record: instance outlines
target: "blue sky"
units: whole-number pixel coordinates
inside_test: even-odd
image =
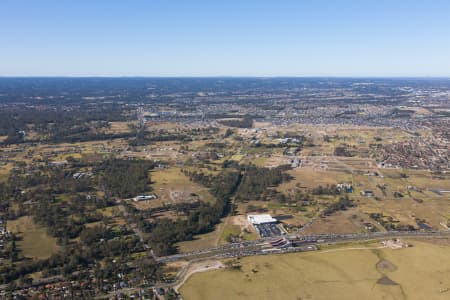
[[[446,76],[450,76],[450,0],[298,0],[294,1],[236,0],[72,0],[0,0],[0,76]]]

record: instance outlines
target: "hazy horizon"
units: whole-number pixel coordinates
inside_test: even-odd
[[[187,75],[183,76],[171,75],[162,76],[154,75],[147,76],[143,75],[113,75],[109,76],[101,75],[32,75],[17,75],[13,76],[5,75],[0,75],[0,79],[15,79],[13,78],[22,79],[31,78],[42,79],[62,78],[85,79],[93,78],[106,79],[110,78],[113,79],[129,78],[144,79],[146,78],[151,79],[199,79],[203,78],[208,79],[250,79],[284,79],[282,78],[291,79],[343,79],[415,79],[419,80],[424,79],[450,79],[450,76],[331,76],[333,75],[327,76],[285,76],[282,75],[278,76],[274,75],[266,76],[241,75],[241,76],[226,75],[196,76],[195,75],[191,76]]]

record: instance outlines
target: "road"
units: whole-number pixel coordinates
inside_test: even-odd
[[[239,257],[255,255],[261,255],[271,253],[282,253],[309,250],[303,248],[312,245],[347,242],[352,241],[360,241],[376,239],[402,238],[419,237],[450,237],[450,231],[412,231],[396,232],[392,231],[390,232],[382,232],[355,234],[328,234],[301,236],[291,235],[284,235],[268,238],[242,242],[238,243],[232,243],[217,247],[208,248],[192,252],[161,257],[156,258],[158,262],[164,263],[182,260],[215,259],[219,259],[233,257]],[[292,242],[294,246],[281,249],[273,248],[268,241],[285,238]]]
[[[216,261],[224,258],[241,257],[258,255],[277,254],[312,251],[318,250],[317,245],[324,244],[335,244],[347,242],[354,242],[370,240],[377,240],[397,238],[412,238],[416,237],[427,238],[440,238],[438,237],[450,238],[450,231],[406,231],[404,232],[381,232],[357,234],[328,234],[301,236],[299,235],[286,235],[237,243],[228,244],[218,247],[214,247],[188,253],[178,254],[156,258],[156,260],[162,263],[172,262],[182,260],[187,261],[186,265],[182,268],[172,282],[160,283],[144,289],[153,288],[175,288],[178,290],[190,275],[198,271],[205,271],[209,269],[215,269],[223,266]],[[297,246],[281,249],[272,247],[269,241],[286,238]],[[119,290],[127,294],[138,291],[138,288],[130,288],[126,289]],[[111,293],[108,297],[113,295],[115,293]]]
[[[156,258],[156,257],[153,251],[150,246],[146,243],[145,244],[144,234],[135,223],[129,223],[130,226],[133,231],[143,245],[144,249],[154,258]],[[128,215],[129,215],[124,205],[120,204],[119,206],[118,204],[118,209],[121,211],[125,219],[128,221]]]

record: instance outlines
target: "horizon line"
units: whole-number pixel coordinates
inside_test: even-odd
[[[175,78],[184,78],[188,79],[203,78],[255,78],[261,79],[290,78],[320,78],[365,79],[438,79],[450,79],[450,75],[347,75],[343,76],[339,75],[0,75],[0,79],[5,78],[156,78],[166,79]]]

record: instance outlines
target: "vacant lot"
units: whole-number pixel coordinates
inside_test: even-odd
[[[56,243],[56,239],[47,235],[46,228],[35,224],[30,216],[25,216],[16,220],[7,222],[7,229],[19,235],[23,239],[18,242],[19,249],[21,250],[24,257],[43,259],[50,257],[53,253],[57,252],[59,248]]]
[[[277,189],[281,192],[285,192],[290,189],[292,189],[299,185],[302,187],[312,188],[316,187],[320,185],[325,186],[329,184],[335,184],[343,182],[351,182],[351,175],[342,172],[328,171],[317,169],[310,167],[306,167],[302,168],[297,168],[286,172],[291,175],[293,179],[280,185]]]
[[[207,188],[189,180],[189,177],[185,176],[181,171],[180,168],[171,168],[167,169],[158,169],[151,172],[152,188],[153,189],[152,193],[156,194],[158,198],[156,200],[142,201],[133,204],[139,209],[144,209],[161,206],[165,204],[173,204],[200,201],[209,202],[214,201],[214,197],[209,192]]]
[[[8,178],[9,173],[12,168],[12,164],[6,164],[0,163],[0,182],[6,182]]]
[[[366,246],[358,245],[354,248],[350,245],[344,246],[349,249],[341,248],[314,252],[283,255],[260,256],[241,259],[242,267],[240,271],[224,269],[193,275],[181,289],[184,299],[272,299],[414,299],[450,299],[450,262],[449,247],[413,241],[413,247],[396,250],[388,249],[375,249],[379,244]],[[366,249],[358,249],[361,247],[371,247]]]
[[[216,225],[214,231],[208,233],[194,236],[194,240],[181,242],[177,244],[180,252],[183,253],[195,251],[206,248],[217,246],[220,240],[222,231],[225,226],[224,219],[222,222]]]
[[[116,133],[114,134],[121,133],[125,133],[130,131],[130,125],[133,123],[125,122],[110,122],[110,127],[107,131],[106,129],[106,133]]]

